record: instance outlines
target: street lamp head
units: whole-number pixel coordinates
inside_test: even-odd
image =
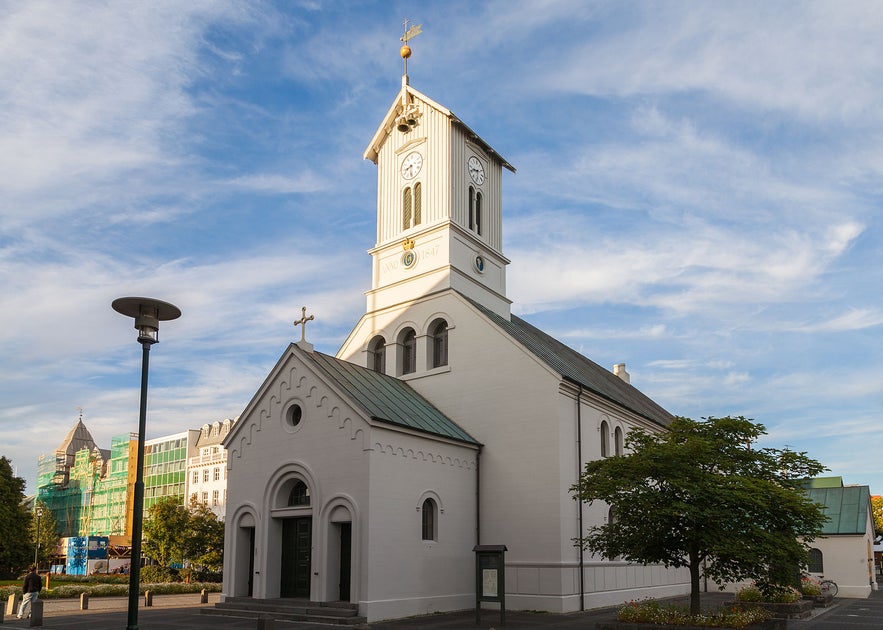
[[[153,344],[159,341],[158,336],[159,322],[176,319],[182,315],[179,308],[169,303],[157,299],[141,297],[123,297],[113,301],[112,308],[122,314],[135,318],[135,328],[139,331],[138,340],[141,343]]]
[[[36,508],[36,513],[37,517],[41,517],[43,513],[43,507],[38,505]]]

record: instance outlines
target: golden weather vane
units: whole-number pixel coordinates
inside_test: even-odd
[[[403,21],[403,36],[399,39],[404,43],[400,50],[400,54],[404,61],[404,75],[407,76],[407,61],[411,54],[411,49],[408,42],[422,32],[422,25],[412,25],[409,29],[408,25],[410,21],[408,18]]]

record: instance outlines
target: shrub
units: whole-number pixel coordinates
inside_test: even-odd
[[[788,603],[794,603],[802,598],[801,592],[793,587],[766,583],[762,584],[756,583],[739,590],[736,595],[738,601],[745,602]]]
[[[217,572],[206,570],[197,570],[192,574],[191,581],[210,582],[215,582],[219,583],[223,581],[223,576],[221,572]]]
[[[652,623],[664,625],[691,625],[701,627],[730,628],[742,628],[768,619],[768,613],[760,608],[722,607],[715,611],[709,611],[696,615],[690,615],[688,607],[674,604],[664,605],[652,600],[637,601],[628,602],[617,611],[617,620],[622,622],[643,623]]]
[[[817,597],[821,595],[821,588],[819,582],[807,576],[803,576],[801,579],[801,585],[800,590],[804,596]]]
[[[140,583],[145,584],[153,584],[173,582],[177,582],[181,581],[178,570],[158,565],[149,565],[140,569]]]

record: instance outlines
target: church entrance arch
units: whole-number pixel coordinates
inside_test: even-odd
[[[273,523],[269,554],[276,557],[271,563],[279,570],[277,574],[271,570],[271,575],[276,574],[278,578],[278,596],[284,598],[310,599],[312,584],[313,538],[313,520],[312,491],[307,479],[296,472],[287,474],[281,478],[276,490],[272,495],[274,507],[271,511]]]
[[[349,602],[352,596],[353,550],[353,516],[349,506],[342,504],[337,500],[332,502],[333,506],[328,512],[326,532],[327,548],[325,556],[326,573],[325,592],[327,599]]]
[[[256,521],[253,513],[249,511],[236,516],[232,521],[234,525],[233,535],[234,539],[233,547],[234,553],[234,559],[231,583],[231,595],[252,597],[254,593],[254,567],[255,555]]]

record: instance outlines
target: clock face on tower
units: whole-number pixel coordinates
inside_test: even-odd
[[[418,152],[415,151],[408,154],[402,163],[401,170],[401,174],[404,179],[412,179],[418,175],[422,167],[423,161],[422,155]]]
[[[476,184],[481,185],[485,182],[485,173],[482,164],[475,156],[471,156],[467,163],[467,169],[471,178]]]

